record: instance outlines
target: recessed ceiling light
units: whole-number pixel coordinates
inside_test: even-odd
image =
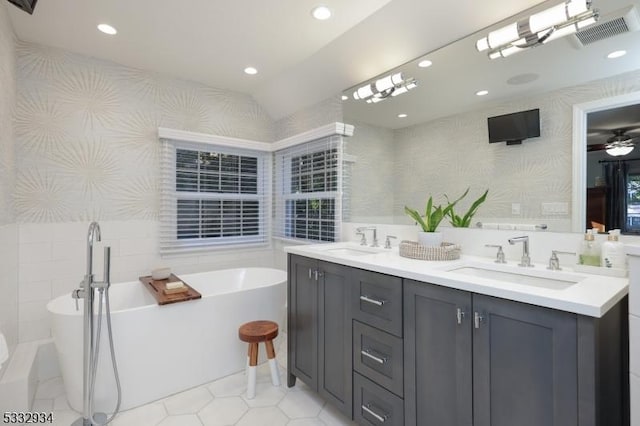
[[[477,94],[475,95],[480,96],[484,96],[488,94],[489,92],[486,90],[481,90],[475,93]]]
[[[112,26],[107,24],[99,24],[97,27],[98,30],[104,33],[109,35],[113,35],[117,34],[117,30]]]
[[[344,102],[345,101],[349,99],[349,97],[345,95],[342,95],[341,98]]]
[[[424,68],[430,67],[432,65],[432,61],[428,60],[423,60],[418,63],[418,65],[419,67]]]
[[[245,73],[250,75],[254,75],[258,73],[258,70],[256,68],[252,67],[246,67],[244,70]]]
[[[608,54],[607,57],[609,59],[613,59],[621,57],[625,55],[626,55],[627,52],[624,50],[618,50]]]
[[[328,6],[323,5],[319,5],[312,9],[311,13],[314,18],[320,20],[325,20],[329,19],[332,15],[332,13]]]
[[[401,113],[400,115],[399,113],[397,117],[400,118],[406,118],[407,116],[407,114]]]

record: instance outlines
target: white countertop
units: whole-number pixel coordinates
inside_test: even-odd
[[[498,265],[490,259],[473,256],[463,256],[457,261],[426,261],[410,259],[399,256],[397,246],[390,250],[361,247],[356,243],[331,243],[285,247],[285,252],[348,266],[482,294],[594,317],[601,317],[628,293],[628,279],[576,272],[566,265],[562,265],[563,271],[549,271],[546,264],[537,264],[532,268],[519,267],[514,262],[504,265]],[[553,286],[543,286],[528,284],[519,284],[498,279],[467,275],[449,270],[464,267],[488,269],[501,273],[532,276],[559,282],[567,282],[566,288],[548,288]],[[341,248],[370,251],[370,254],[359,255],[347,254],[348,250],[336,251]],[[577,281],[573,285],[569,281]]]

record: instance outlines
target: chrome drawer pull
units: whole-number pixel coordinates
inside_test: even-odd
[[[370,353],[369,350],[368,350],[364,349],[366,350],[361,350],[361,354],[375,361],[380,364],[384,364],[387,362],[387,358],[381,358]]]
[[[387,417],[386,415],[380,415],[375,412],[369,408],[371,404],[361,405],[362,410],[363,410],[372,416],[376,418],[379,422],[383,423],[386,421]]]
[[[380,300],[372,299],[365,295],[361,295],[360,298],[360,300],[379,306],[383,306],[385,302],[383,299],[382,301]]]
[[[476,329],[479,329],[481,325],[481,321],[482,323],[484,321],[484,317],[480,314],[478,312],[474,312],[474,325]]]

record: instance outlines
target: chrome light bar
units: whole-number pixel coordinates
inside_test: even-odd
[[[402,73],[396,73],[376,80],[376,81],[358,88],[353,94],[353,98],[357,100],[364,100],[368,103],[377,103],[391,96],[392,97],[402,94],[417,87],[417,81],[413,78],[404,79]]]
[[[576,32],[597,22],[599,16],[597,10],[591,10],[591,0],[568,0],[557,5],[539,12],[512,24],[491,32],[485,37],[476,42],[477,51],[488,51],[489,59],[503,58],[522,51]]]

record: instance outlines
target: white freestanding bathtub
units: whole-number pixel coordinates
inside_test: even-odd
[[[242,323],[260,319],[273,320],[281,324],[285,316],[286,288],[286,273],[282,270],[262,268],[243,268],[192,274],[181,274],[180,278],[202,294],[202,299],[160,306],[142,283],[136,281],[111,285],[110,300],[114,342],[122,390],[122,410],[138,406],[242,370],[246,366],[247,346],[238,339],[238,328]],[[52,330],[68,400],[73,409],[82,412],[83,354],[83,309],[81,300],[79,310],[75,310],[75,302],[69,294],[53,299],[47,306],[52,315]],[[98,372],[96,381],[95,406],[97,411],[112,412],[116,403],[116,386],[110,359],[106,322],[103,315]]]

